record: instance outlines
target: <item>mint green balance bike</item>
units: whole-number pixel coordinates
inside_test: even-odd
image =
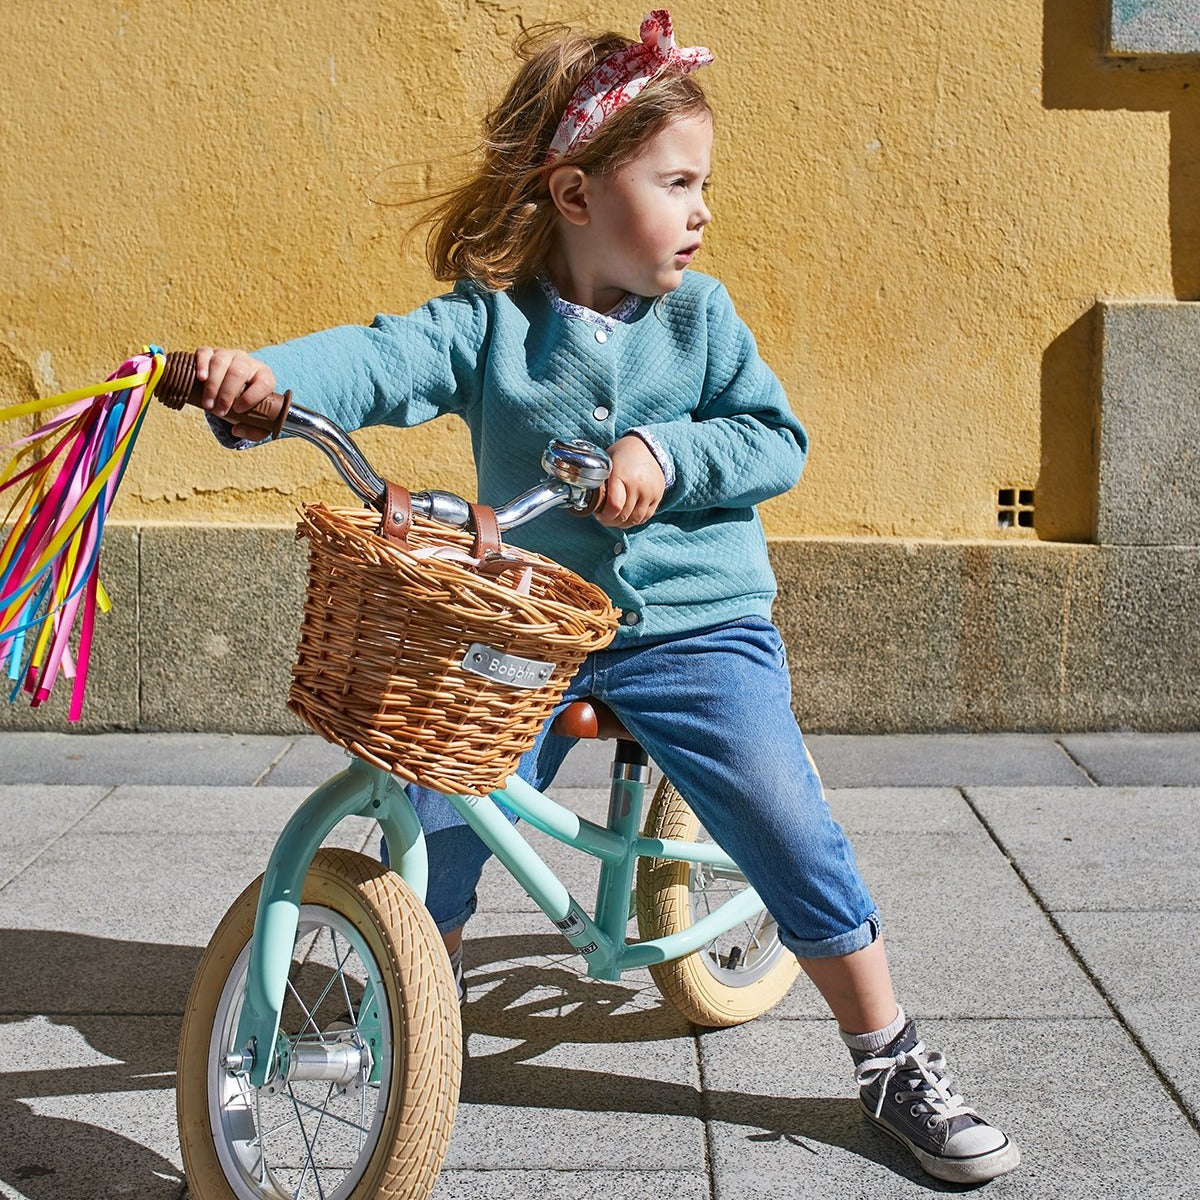
[[[423,835],[401,777],[353,755],[346,769],[316,789],[287,822],[261,875],[230,907],[202,957],[186,1006],[180,1045],[177,1106],[181,1149],[192,1200],[365,1200],[377,1196],[421,1200],[431,1194],[448,1147],[458,1099],[462,1052],[459,1002],[447,952],[424,903],[428,867]],[[694,1024],[719,1028],[749,1020],[777,1004],[796,978],[799,965],[735,864],[705,833],[679,793],[663,778],[642,821],[650,770],[646,753],[599,702],[576,702],[557,714],[555,729],[570,737],[609,737],[615,742],[607,823],[587,820],[516,778],[486,795],[448,793],[450,802],[584,959],[589,977],[613,981],[630,969],[647,967],[663,995]],[[545,480],[494,513],[501,529],[514,528],[557,506],[590,512],[609,472],[607,455],[587,443],[553,441],[542,458]],[[327,420],[275,396],[241,422],[312,441],[327,453],[351,489],[368,505],[385,511],[389,490],[345,433]],[[598,892],[591,916],[501,811],[501,804],[549,837],[600,860]],[[391,867],[367,856],[321,845],[340,821],[355,816],[377,820],[390,847]],[[473,507],[445,492],[413,494],[412,510],[452,528],[470,526]],[[186,355],[171,355],[177,380],[159,394],[172,408],[195,398]],[[519,674],[530,667],[496,654],[491,669]],[[626,938],[634,914],[639,938]]]

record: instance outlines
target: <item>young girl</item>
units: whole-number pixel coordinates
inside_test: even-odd
[[[647,16],[639,41],[558,30],[524,39],[521,66],[505,97],[486,120],[482,163],[436,212],[428,250],[435,275],[455,287],[410,315],[327,331],[256,353],[203,349],[196,356],[206,406],[244,436],[235,419],[280,384],[350,429],[378,423],[408,427],[453,412],[470,426],[482,501],[497,504],[519,491],[549,436],[582,437],[608,445],[613,465],[605,504],[590,522],[555,513],[513,533],[511,540],[565,564],[603,587],[623,615],[615,643],[587,661],[563,701],[590,694],[608,704],[680,790],[710,833],[739,863],[835,1016],[852,1056],[865,1112],[939,1179],[978,1184],[1018,1165],[1017,1147],[953,1093],[942,1054],[928,1052],[894,998],[877,915],[842,829],[833,821],[792,712],[784,646],[769,618],[775,586],[755,505],[794,486],[806,457],[807,437],[720,284],[689,269],[712,217],[705,201],[713,136],[713,114],[692,73],[713,59],[707,50],[677,48],[666,11]],[[428,903],[456,960],[487,850],[440,796],[413,789],[431,854]],[[520,765],[523,778],[544,789],[565,755],[564,739],[545,735]]]

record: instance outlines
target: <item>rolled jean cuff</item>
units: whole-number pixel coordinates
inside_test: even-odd
[[[450,918],[436,921],[438,931],[443,935],[463,927],[474,914],[478,905],[477,895],[473,894],[468,903],[459,913]]]
[[[865,948],[878,939],[880,932],[880,919],[877,911],[873,911],[860,926],[854,929],[827,939],[810,941],[780,936],[788,948],[800,958],[827,958],[843,956]]]

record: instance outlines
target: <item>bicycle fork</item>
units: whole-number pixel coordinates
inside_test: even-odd
[[[332,1078],[339,1068],[325,1052],[288,1061],[289,1047],[280,1043],[279,1028],[299,922],[303,885],[316,851],[331,831],[347,816],[363,816],[379,822],[395,857],[393,867],[424,901],[428,877],[425,842],[420,824],[402,785],[387,773],[355,758],[346,769],[316,789],[291,816],[271,852],[263,879],[251,942],[244,997],[235,1044],[240,1050],[226,1056],[225,1067],[248,1075],[252,1085],[263,1088],[279,1064],[285,1061],[289,1079]]]

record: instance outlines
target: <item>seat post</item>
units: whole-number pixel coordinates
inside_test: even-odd
[[[636,862],[633,845],[640,833],[645,792],[650,776],[648,755],[638,743],[628,738],[617,738],[612,765],[608,820],[608,828],[624,840],[627,852],[618,862],[601,862],[596,909],[596,924],[619,945],[624,945],[624,931],[631,912],[631,898]],[[610,976],[596,976],[619,978],[620,970],[615,968]]]

